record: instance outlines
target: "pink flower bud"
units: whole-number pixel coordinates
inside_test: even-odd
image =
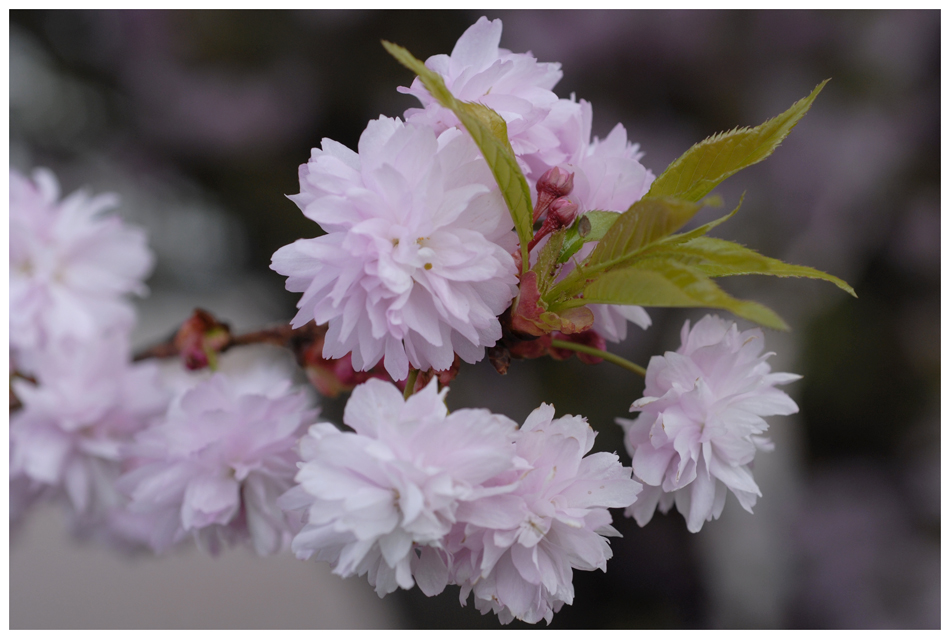
[[[578,206],[571,200],[565,197],[560,197],[552,202],[549,208],[548,219],[555,228],[563,228],[569,226],[573,221],[577,213]]]
[[[539,241],[550,233],[565,228],[571,224],[576,216],[578,207],[573,201],[565,197],[559,197],[550,203],[548,214],[537,233],[528,245],[528,251],[532,250]]]
[[[552,167],[541,176],[536,185],[538,196],[532,218],[535,222],[545,214],[553,201],[570,193],[573,189],[574,174],[562,170],[557,167]]]
[[[187,369],[196,370],[211,366],[213,369],[216,365],[216,355],[226,349],[231,344],[231,334],[228,325],[219,321],[211,314],[199,308],[195,310],[192,316],[182,324],[174,339],[174,343]]]
[[[556,198],[569,194],[573,189],[574,174],[566,172],[555,166],[544,173],[538,180],[536,187],[539,194],[545,193],[551,195]]]

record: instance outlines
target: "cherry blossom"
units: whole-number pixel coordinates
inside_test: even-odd
[[[380,596],[415,585],[414,575],[428,592],[441,590],[446,580],[446,566],[434,553],[456,520],[462,503],[499,490],[482,488],[480,484],[510,468],[514,457],[515,422],[483,409],[461,409],[448,414],[444,401],[447,388],[438,393],[435,380],[405,401],[395,385],[372,378],[355,389],[346,406],[343,422],[356,432],[343,432],[327,422],[314,425],[299,444],[303,461],[296,477],[297,485],[279,500],[282,508],[304,511],[306,524],[293,540],[292,548],[299,558],[313,557],[333,564],[334,573],[344,577],[365,574]]]
[[[529,415],[518,433],[516,462],[507,475],[494,478],[488,485],[503,486],[510,482],[515,488],[460,505],[457,524],[446,545],[453,560],[452,582],[461,585],[460,601],[464,604],[470,592],[474,594],[475,605],[483,614],[492,609],[504,624],[517,618],[532,624],[544,619],[550,624],[554,613],[573,600],[572,570],[604,570],[612,553],[606,537],[617,536],[608,508],[626,508],[634,502],[641,488],[615,454],[601,452],[590,454],[596,434],[582,417],[568,415],[554,420],[554,406],[543,404]]]
[[[442,76],[447,88],[457,99],[478,102],[492,109],[505,120],[512,149],[521,161],[529,179],[540,176],[532,173],[531,167],[543,164],[554,165],[566,159],[557,130],[567,115],[552,89],[562,76],[559,63],[540,63],[529,53],[515,53],[499,47],[503,22],[482,17],[458,39],[451,55],[439,54],[426,59],[426,66]],[[406,122],[428,126],[438,133],[453,127],[461,128],[461,124],[452,111],[439,105],[423,86],[417,77],[410,87],[398,87],[400,92],[415,95],[425,108],[410,108],[405,113]]]
[[[698,532],[705,521],[718,518],[724,507],[727,489],[733,492],[744,509],[751,512],[760,491],[752,476],[751,463],[757,449],[769,449],[772,444],[762,435],[769,426],[761,417],[793,414],[799,410],[794,400],[774,386],[801,379],[798,374],[772,373],[767,360],[773,353],[762,354],[765,339],[760,328],[740,332],[735,324],[708,314],[691,329],[688,320],[681,331],[682,346],[676,351],[652,357],[647,369],[644,396],[631,405],[631,411],[641,411],[636,420],[617,419],[626,431],[625,443],[633,459],[634,475],[647,486],[639,500],[625,512],[643,526],[650,520],[657,506],[665,513],[674,504],[683,515],[691,532]]]
[[[510,253],[516,242],[510,217],[488,169],[470,138],[455,128],[436,136],[431,129],[383,117],[369,123],[360,140],[358,154],[328,139],[300,169],[301,194],[292,197],[306,216],[323,226],[326,236],[299,240],[275,252],[271,268],[287,277],[287,290],[303,292],[293,324],[296,328],[311,320],[328,325],[323,354],[325,358],[340,358],[351,352],[354,369],[368,371],[383,358],[387,372],[397,381],[406,378],[409,368],[447,370],[457,354],[471,364],[483,358],[485,349],[501,338],[500,316],[516,293],[515,265]]]
[[[69,336],[35,357],[36,384],[19,378],[11,383],[24,408],[11,415],[10,430],[11,456],[11,482],[22,477],[29,481],[19,484],[49,488],[46,494],[65,494],[77,514],[100,515],[119,502],[113,486],[125,459],[123,447],[153,419],[165,411],[169,397],[160,383],[157,364],[153,362],[130,364],[127,337],[122,332],[81,342]]]
[[[187,373],[191,380],[175,395],[164,418],[138,435],[127,451],[136,466],[118,480],[118,488],[130,497],[124,524],[131,529],[138,529],[157,553],[193,535],[201,547],[215,555],[222,545],[248,540],[259,555],[273,554],[288,545],[295,523],[276,506],[276,498],[291,486],[298,456],[293,447],[317,414],[306,391],[294,387],[285,370],[276,364],[259,364],[212,373]]]
[[[574,188],[570,197],[578,206],[578,216],[593,210],[623,212],[646,194],[654,178],[653,174],[638,161],[643,155],[638,145],[628,141],[625,128],[619,122],[604,140],[590,137],[591,125],[591,108],[588,102],[581,100],[579,104],[580,138],[584,142],[574,150],[573,155],[563,168],[574,173]],[[650,317],[641,306],[590,304],[594,317],[593,329],[610,341],[621,342],[626,338],[628,320],[645,329],[651,325]],[[587,243],[574,258],[579,262],[589,255],[597,243]],[[564,271],[565,276],[572,269],[568,266]]]
[[[108,330],[128,330],[134,321],[134,309],[123,297],[127,293],[143,294],[148,291],[142,282],[153,267],[153,256],[147,247],[145,233],[124,224],[118,217],[102,215],[117,205],[119,199],[113,194],[92,195],[80,190],[61,200],[57,178],[48,170],[36,169],[31,179],[12,169],[10,176],[10,344],[17,355],[27,357],[23,351],[43,348],[47,342],[67,337],[90,339]]]

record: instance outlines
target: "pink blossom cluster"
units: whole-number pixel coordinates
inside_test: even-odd
[[[37,500],[58,500],[67,503],[75,531],[121,547],[149,546],[158,553],[192,535],[212,553],[224,542],[249,541],[259,554],[272,554],[288,544],[296,523],[275,505],[278,495],[290,487],[299,458],[293,447],[316,416],[309,394],[293,386],[289,371],[254,360],[235,365],[231,356],[214,375],[163,368],[154,361],[132,362],[130,336],[135,314],[124,293],[147,291],[142,281],[154,262],[143,233],[101,213],[118,203],[114,195],[91,196],[81,191],[59,201],[57,180],[49,170],[36,170],[31,180],[11,170],[11,394],[20,405],[10,419],[10,456],[11,518],[19,518]]]
[[[326,138],[299,170],[300,194],[289,197],[324,233],[280,248],[270,264],[301,297],[291,326],[311,328],[309,347],[295,351],[316,386],[331,395],[353,388],[342,419],[349,430],[317,420],[313,399],[286,367],[255,354],[222,353],[236,343],[227,326],[199,309],[172,342],[194,370],[133,360],[129,336],[136,316],[127,294],[143,294],[153,260],[143,233],[104,213],[116,205],[116,197],[78,192],[62,199],[53,173],[37,169],[31,179],[11,170],[10,315],[11,388],[10,455],[11,516],[17,516],[38,499],[58,499],[69,504],[77,528],[115,544],[147,547],[159,554],[190,539],[214,555],[225,545],[246,543],[262,556],[286,550],[330,563],[339,576],[365,575],[380,596],[417,585],[429,597],[458,585],[461,603],[495,613],[502,623],[547,621],[574,598],[573,570],[605,570],[615,531],[609,508],[621,508],[641,525],[675,505],[693,533],[722,513],[729,490],[749,512],[760,493],[751,473],[755,451],[770,449],[763,417],[796,413],[795,401],[775,387],[798,379],[798,375],[771,372],[761,330],[744,330],[711,315],[683,327],[681,348],[650,360],[637,420],[620,420],[633,467],[624,467],[616,453],[592,452],[596,434],[583,416],[555,416],[555,407],[543,403],[520,424],[484,409],[447,410],[445,387],[463,362],[476,363],[515,329],[502,321],[515,299],[528,300],[519,241],[507,204],[478,146],[451,111],[437,103],[418,80],[399,90],[418,98],[423,107],[369,122],[355,151]],[[647,193],[654,178],[620,123],[602,140],[591,137],[592,106],[554,93],[561,66],[500,48],[501,22],[482,18],[464,33],[451,52],[425,61],[459,100],[481,102],[504,118],[514,153],[533,192],[537,230],[526,250],[535,261],[551,233],[591,211],[623,212]],[[641,307],[594,305],[584,327],[568,325],[510,347],[507,356],[570,355],[565,346],[582,346],[584,362],[602,361],[604,340],[624,341],[629,321],[647,329],[652,320]],[[575,267],[573,261],[551,276],[563,278]],[[576,256],[582,260],[596,245],[590,241]]]
[[[475,143],[457,128],[438,135],[431,129],[384,117],[370,123],[360,140],[359,154],[327,139],[321,149],[314,149],[310,162],[301,168],[301,194],[293,198],[309,218],[321,224],[327,234],[317,238],[300,240],[275,252],[272,267],[288,277],[288,290],[304,292],[293,326],[300,326],[311,320],[330,326],[324,342],[324,357],[336,359],[350,353],[356,370],[369,370],[385,356],[386,371],[396,380],[406,379],[409,368],[448,370],[456,355],[473,364],[502,336],[498,318],[515,295],[517,282],[512,255],[515,239],[508,213],[486,164],[479,159]]]
[[[286,509],[302,512],[305,523],[291,544],[298,557],[330,562],[339,576],[366,575],[380,596],[417,584],[428,595],[438,594],[449,584],[458,585],[463,606],[471,593],[480,612],[495,611],[503,624],[517,618],[530,623],[549,621],[560,607],[573,601],[572,570],[605,570],[611,551],[605,536],[616,536],[608,509],[630,507],[642,487],[612,453],[591,453],[595,434],[583,417],[567,416],[555,419],[553,406],[544,404],[530,415],[520,429],[509,419],[482,409],[460,409],[449,414],[435,380],[405,401],[394,385],[373,378],[355,389],[346,407],[343,422],[354,430],[347,433],[328,423],[315,424],[301,442],[302,464],[295,480],[299,483],[278,502]]]
[[[154,264],[143,231],[126,226],[117,216],[105,214],[119,202],[114,194],[91,195],[81,190],[61,199],[58,181],[51,171],[37,168],[30,179],[13,169],[10,174],[10,352],[11,390],[23,407],[10,417],[11,490],[16,485],[18,507],[11,510],[11,517],[21,513],[35,498],[64,498],[70,504],[76,523],[82,526],[99,524],[122,499],[113,486],[122,466],[122,447],[165,408],[169,395],[160,383],[155,363],[131,363],[129,335],[136,316],[125,294],[147,292],[143,280]]]
[[[329,325],[322,355],[330,360],[351,355],[354,369],[367,372],[382,360],[393,379],[404,380],[410,368],[447,370],[455,356],[474,364],[503,336],[499,318],[518,292],[517,240],[506,204],[479,150],[454,113],[434,100],[417,77],[410,87],[398,89],[418,98],[423,106],[406,110],[404,120],[382,117],[369,123],[355,152],[327,138],[300,169],[300,193],[290,198],[326,233],[318,238],[298,240],[273,254],[272,269],[287,277],[286,289],[302,293],[294,327],[312,320]],[[591,139],[591,107],[588,102],[559,98],[552,90],[562,76],[559,63],[540,63],[529,53],[515,53],[499,47],[503,24],[482,17],[460,37],[451,54],[431,56],[425,65],[440,74],[455,98],[485,104],[505,119],[511,146],[532,189],[553,169],[573,175],[573,193],[542,206],[546,210],[569,209],[579,215],[593,210],[624,211],[647,192],[654,176],[638,162],[642,155],[619,123],[605,140]],[[593,328],[614,342],[625,338],[628,319],[645,328],[651,323],[643,308],[595,306]]]

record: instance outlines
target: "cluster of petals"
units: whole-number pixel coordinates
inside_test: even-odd
[[[428,68],[441,76],[448,89],[457,99],[470,102],[476,101],[492,109],[505,120],[512,148],[530,177],[538,178],[531,170],[532,166],[554,165],[567,159],[559,132],[565,117],[560,114],[559,101],[552,89],[562,76],[559,63],[539,63],[530,53],[515,53],[499,47],[503,22],[482,17],[460,37],[450,55],[440,54],[428,58],[425,63]],[[420,79],[416,78],[410,87],[400,87],[398,91],[416,96],[424,108],[410,108],[405,113],[406,122],[428,126],[439,133],[449,128],[461,128],[461,124],[452,111],[440,105],[425,89]]]
[[[158,422],[139,433],[127,451],[135,466],[118,480],[118,489],[129,497],[124,520],[131,534],[135,530],[158,553],[193,535],[200,546],[215,555],[222,545],[248,540],[259,555],[270,555],[288,546],[296,523],[276,506],[277,497],[291,487],[299,458],[293,447],[316,415],[308,392],[294,387],[287,371],[280,366],[258,362],[251,366],[224,368],[214,373],[180,373],[190,378],[173,398],[167,412]]]
[[[636,420],[617,419],[626,431],[625,444],[633,459],[634,475],[646,485],[640,499],[626,512],[642,526],[651,519],[656,508],[666,513],[674,504],[684,517],[691,532],[699,532],[704,522],[720,517],[729,489],[749,513],[761,493],[752,476],[751,464],[757,449],[771,449],[771,443],[762,435],[769,427],[763,416],[795,414],[799,408],[788,395],[774,386],[801,379],[798,374],[772,373],[767,360],[773,353],[762,354],[765,339],[760,328],[740,332],[734,323],[707,315],[691,329],[688,320],[681,331],[682,346],[676,351],[652,357],[647,369],[644,396],[631,405],[631,411],[641,411]]]
[[[511,252],[516,240],[507,210],[490,172],[470,136],[455,128],[438,135],[430,128],[383,117],[370,122],[360,139],[358,153],[326,138],[300,172],[301,193],[293,198],[307,217],[321,225],[326,234],[316,238],[299,240],[275,252],[271,268],[288,277],[286,289],[303,293],[293,323],[296,328],[311,320],[328,324],[323,357],[335,359],[351,353],[355,370],[369,370],[383,358],[386,370],[395,380],[405,379],[409,368],[445,370],[452,365],[456,352],[465,362],[474,363],[502,336],[498,318],[515,295],[517,280]]]
[[[616,454],[600,452],[589,455],[596,435],[584,418],[569,415],[554,419],[554,406],[543,404],[530,414],[519,431],[516,443],[516,466],[503,476],[494,478],[492,485],[508,486],[512,489],[464,504],[459,511],[459,521],[445,545],[452,559],[451,582],[461,586],[460,599],[464,604],[471,592],[476,606],[483,614],[492,609],[503,624],[518,619],[532,624],[544,619],[550,624],[554,613],[573,600],[572,570],[606,570],[606,561],[613,555],[606,537],[617,536],[608,508],[625,508],[634,503],[642,486],[631,478],[631,469],[622,467]]]
[[[482,17],[460,37],[451,55],[434,55],[426,61],[427,67],[440,74],[454,96],[464,101],[476,101],[492,108],[506,120],[510,141],[531,185],[551,167],[558,166],[574,175],[574,189],[569,197],[578,207],[578,215],[595,210],[623,212],[646,193],[655,176],[639,162],[642,155],[637,144],[628,142],[625,128],[618,123],[604,141],[591,137],[592,111],[589,101],[557,98],[551,90],[562,75],[558,63],[538,63],[530,53],[518,54],[499,48],[502,28],[501,20],[490,21]],[[631,321],[643,328],[648,328],[652,321],[641,306],[589,305],[594,315],[593,329],[611,341],[620,342],[626,338],[627,322]],[[407,121],[427,124],[438,131],[462,126],[452,112],[435,101],[417,78],[410,87],[398,90],[416,96],[426,108],[406,110]],[[576,258],[583,259],[594,247],[589,243]]]
[[[34,359],[36,383],[22,379],[13,379],[12,387],[23,406],[10,417],[11,487],[15,482],[21,495],[36,495],[41,487],[46,495],[65,494],[77,515],[102,515],[118,501],[112,484],[120,472],[124,458],[124,447],[134,436],[165,411],[169,397],[160,382],[157,365],[153,362],[132,364],[129,360],[128,344],[123,334],[118,333],[82,341],[68,336],[57,343],[57,348],[39,351]]]
[[[515,452],[512,444],[517,424],[483,409],[461,409],[449,414],[444,403],[445,390],[437,392],[435,379],[406,401],[395,385],[372,378],[355,389],[345,409],[344,421],[354,432],[343,432],[329,423],[315,424],[299,444],[302,460],[296,486],[278,502],[286,509],[303,511],[305,525],[293,540],[292,549],[300,559],[314,556],[333,565],[335,573],[345,577],[366,574],[380,597],[400,588],[411,588],[417,580],[426,591],[434,581],[445,585],[444,565],[434,552],[456,521],[460,505],[491,491],[481,485],[511,467]]]
[[[109,330],[128,330],[134,321],[134,309],[122,296],[129,293],[141,294],[146,291],[143,280],[153,267],[153,257],[146,244],[145,234],[140,230],[128,227],[118,217],[102,215],[117,204],[114,194],[91,195],[79,190],[61,200],[57,179],[49,170],[36,169],[31,179],[12,169],[10,175],[10,344],[19,359],[28,359],[30,353],[62,338],[90,339]]]
[[[633,503],[641,487],[613,453],[589,454],[596,435],[583,418],[571,416],[554,419],[554,408],[544,404],[530,415],[520,430],[513,421],[482,409],[464,409],[448,414],[435,380],[406,401],[393,385],[373,379],[356,388],[347,406],[343,421],[356,432],[343,432],[329,424],[316,424],[302,441],[298,484],[279,500],[284,509],[303,512],[306,523],[291,545],[299,558],[314,557],[332,564],[337,575],[366,575],[380,596],[417,584],[430,597],[451,584],[460,585],[463,606],[472,592],[477,606],[483,613],[493,609],[504,624],[516,618],[532,623],[551,617],[562,605],[573,601],[572,570],[604,569],[611,552],[605,536],[615,535],[608,508],[626,508]]]
[[[576,107],[581,144],[573,151],[571,157],[560,167],[574,173],[572,197],[578,206],[579,213],[595,210],[612,211],[624,211],[646,194],[654,179],[652,172],[644,167],[639,161],[643,156],[638,144],[628,141],[625,127],[618,122],[605,139],[591,138],[592,110],[589,102],[581,100]]]

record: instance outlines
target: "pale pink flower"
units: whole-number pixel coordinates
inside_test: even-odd
[[[530,177],[530,167],[541,162],[553,165],[565,159],[557,132],[565,115],[557,112],[559,101],[552,89],[562,76],[559,63],[540,63],[529,53],[515,53],[499,47],[503,22],[482,17],[459,38],[450,55],[440,54],[428,58],[425,63],[428,68],[442,76],[449,91],[459,100],[481,103],[497,112],[506,122],[509,137],[514,153],[524,161]],[[452,111],[439,105],[423,86],[417,77],[409,88],[399,87],[398,91],[416,96],[425,108],[410,108],[404,113],[407,122],[429,126],[438,133],[461,124]]]
[[[454,128],[437,137],[430,129],[383,117],[369,123],[360,140],[358,154],[326,138],[321,149],[314,149],[310,162],[300,168],[301,193],[293,198],[307,217],[320,224],[327,235],[298,241],[275,252],[271,268],[287,277],[286,289],[303,293],[293,324],[296,328],[311,320],[329,324],[323,351],[324,358],[335,359],[351,353],[354,370],[369,370],[383,358],[387,372],[397,381],[406,378],[409,368],[445,370],[452,365],[456,352],[465,362],[474,363],[501,337],[500,316],[516,293],[515,265],[510,253],[516,241],[509,214],[488,169],[470,138]]]
[[[143,231],[126,226],[117,216],[103,216],[104,212],[116,206],[118,199],[112,194],[91,195],[79,190],[60,201],[58,181],[49,170],[36,169],[31,180],[12,169],[10,175],[10,340],[14,351],[43,348],[47,342],[67,337],[90,339],[106,331],[129,329],[134,321],[134,308],[122,296],[129,293],[144,294],[147,290],[143,282],[154,264]]]
[[[544,619],[549,623],[561,606],[573,602],[572,570],[604,570],[612,552],[605,537],[618,536],[607,508],[626,508],[634,502],[642,486],[631,478],[631,469],[622,467],[616,454],[601,452],[590,455],[596,434],[582,417],[568,415],[554,420],[554,407],[544,404],[529,415],[518,433],[516,465],[505,475],[496,477],[485,486],[514,486],[513,490],[486,496],[461,505],[458,512],[459,523],[445,543],[452,560],[452,582],[461,586],[460,599],[464,606],[470,592],[474,594],[475,605],[483,614],[492,609],[504,624],[516,618],[532,624]]]
[[[657,506],[666,513],[674,503],[683,515],[691,532],[699,532],[704,522],[720,517],[728,489],[733,492],[744,509],[750,512],[760,492],[752,476],[751,465],[756,449],[770,449],[771,443],[761,435],[769,428],[763,416],[794,414],[799,410],[794,400],[774,386],[801,379],[799,375],[773,372],[766,360],[775,353],[762,353],[765,338],[759,328],[740,332],[734,323],[707,315],[691,329],[688,320],[681,331],[682,346],[676,351],[652,357],[647,369],[644,397],[633,403],[630,410],[642,413],[636,420],[617,419],[626,431],[625,443],[633,459],[634,475],[647,486],[637,503],[625,512],[643,526],[651,519]]]
[[[213,373],[190,373],[197,383],[175,396],[163,420],[139,434],[127,451],[137,466],[119,479],[119,489],[130,497],[123,525],[144,535],[155,551],[160,552],[192,535],[203,548],[215,555],[222,545],[248,540],[259,555],[273,554],[288,545],[295,525],[276,505],[276,498],[291,486],[299,457],[294,448],[303,432],[316,416],[306,391],[294,387],[286,371],[275,365],[259,365],[240,370]]]
[[[299,444],[303,460],[294,487],[278,502],[286,509],[304,511],[306,523],[291,545],[299,558],[314,556],[333,565],[334,573],[344,577],[366,574],[380,597],[399,588],[410,589],[417,580],[426,593],[441,591],[446,582],[446,565],[435,552],[457,519],[457,511],[468,500],[511,487],[484,489],[480,484],[512,467],[516,423],[483,409],[460,409],[449,414],[443,401],[447,389],[436,391],[436,380],[406,400],[394,385],[372,378],[355,389],[345,408],[344,422],[356,432],[342,432],[330,423],[315,424]]]
[[[119,498],[112,487],[124,460],[123,447],[154,418],[164,412],[169,398],[160,383],[157,366],[154,362],[130,363],[127,337],[120,332],[82,342],[68,337],[37,353],[34,361],[37,384],[20,379],[13,380],[13,390],[24,406],[11,416],[10,429],[11,457],[11,479],[26,478],[31,486],[45,486],[53,489],[46,494],[66,494],[76,514],[98,516],[114,506]]]

